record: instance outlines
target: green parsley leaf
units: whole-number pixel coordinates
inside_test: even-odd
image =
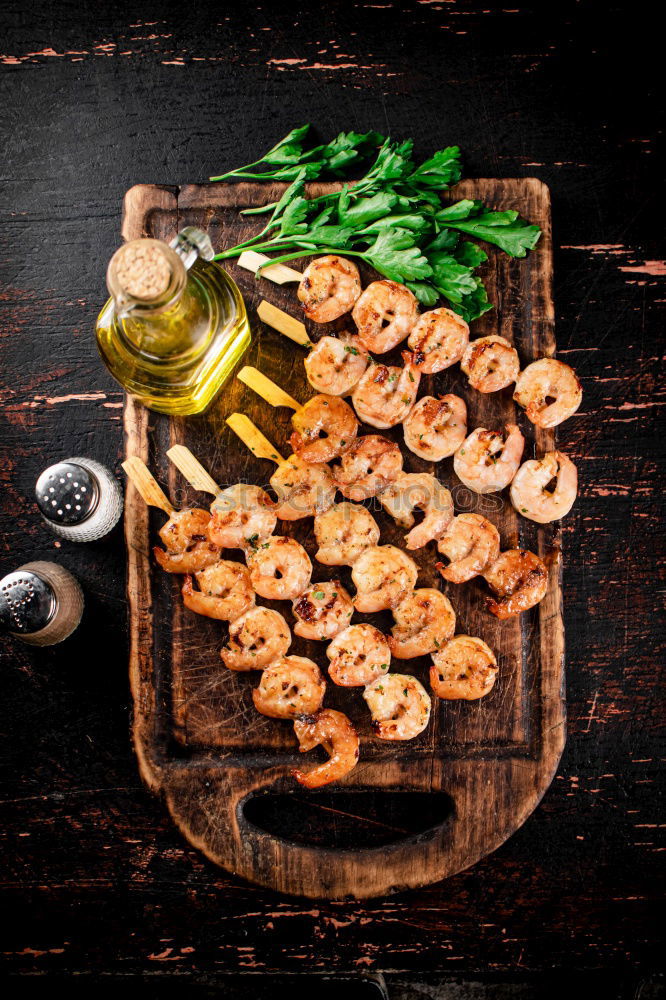
[[[362,227],[384,216],[390,211],[397,201],[397,196],[391,192],[380,192],[371,197],[362,198],[349,205],[348,196],[343,200],[341,195],[338,211],[338,218],[340,223],[347,226]]]
[[[495,245],[511,256],[521,258],[525,257],[527,251],[534,248],[541,234],[539,227],[535,225],[531,225],[518,217],[518,213],[514,211],[504,212],[485,212],[467,221],[451,222],[447,224],[463,232]]]
[[[459,201],[440,209],[435,216],[437,223],[444,223],[463,220],[467,219],[471,215],[477,214],[483,206],[481,201],[468,199],[463,199]]]
[[[460,180],[462,173],[460,158],[460,150],[458,146],[451,146],[437,152],[417,168],[408,179],[411,184],[440,189],[455,183]]]
[[[406,282],[407,286],[421,304],[429,307],[434,306],[440,297],[440,291],[429,283],[421,282]]]
[[[393,229],[398,228],[410,230],[416,233],[420,233],[424,232],[432,227],[432,221],[430,217],[413,213],[400,213],[392,215],[387,215],[376,219],[358,233],[357,238],[378,233],[382,230],[389,228]]]
[[[374,242],[362,256],[385,276],[397,282],[401,282],[429,277],[432,272],[430,264],[414,241],[414,234],[407,230],[396,229],[381,231]]]
[[[453,255],[460,264],[469,268],[475,268],[488,259],[488,255],[478,246],[468,241],[464,241],[453,251]]]

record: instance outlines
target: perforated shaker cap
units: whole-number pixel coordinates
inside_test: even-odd
[[[55,595],[49,584],[34,572],[19,569],[7,575],[0,582],[0,627],[13,633],[30,634],[38,632],[45,627],[53,617],[57,604]]]
[[[100,492],[97,480],[87,468],[70,462],[59,462],[49,467],[40,475],[35,487],[36,501],[40,510],[46,519],[56,525],[74,526],[82,523],[93,513],[97,506]]]

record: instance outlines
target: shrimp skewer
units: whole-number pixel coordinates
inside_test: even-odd
[[[315,259],[306,267],[297,291],[297,295],[307,317],[318,323],[332,322],[351,310],[361,294],[361,283],[358,269],[354,263],[336,255],[327,255]]]
[[[520,374],[516,382],[513,398],[524,409],[529,419],[537,426],[544,428],[550,428],[558,425],[577,411],[582,400],[582,388],[574,370],[569,366],[553,358],[543,358],[528,365]]]
[[[431,588],[421,588],[414,591],[392,610],[395,623],[388,641],[392,654],[398,659],[409,659],[432,653],[444,645],[454,635],[456,616],[449,600],[438,590]]]
[[[194,574],[200,590],[194,590],[191,575],[186,575],[182,587],[182,595],[185,606],[195,613],[219,620],[232,621],[244,613],[255,604],[255,593],[248,569],[245,565],[225,560],[218,560],[216,563]]]
[[[214,565],[220,558],[220,547],[209,539],[209,531],[211,516],[208,511],[196,507],[179,511],[173,511],[168,521],[158,532],[165,546],[166,551],[157,546],[153,547],[153,555],[163,570],[170,573],[195,573]]]
[[[493,335],[477,339],[469,344],[461,360],[461,369],[468,377],[469,385],[483,393],[494,392],[506,387],[518,379],[520,364],[517,352],[510,342],[501,336]]]
[[[278,386],[256,369],[246,366],[238,374],[238,378],[274,406],[286,406],[295,410],[292,422],[294,429],[290,441],[296,455],[303,460],[315,464],[322,464],[340,456],[351,448],[357,434],[358,422],[350,406],[337,396],[319,394],[302,406]]]
[[[278,495],[277,518],[284,520],[296,520],[325,511],[333,504],[336,487],[329,465],[304,462],[294,454],[285,460],[269,441],[244,414],[232,413],[226,422],[255,456],[275,462],[278,467],[269,480]]]
[[[352,394],[352,402],[357,415],[363,421],[379,429],[385,429],[395,426],[407,417],[415,401],[421,375],[412,361],[412,355],[408,352],[403,352],[404,368],[379,364],[370,365],[355,387]]]
[[[361,623],[349,626],[337,635],[327,647],[326,654],[330,661],[328,670],[330,678],[338,685],[346,687],[366,686],[389,670],[391,655],[389,643],[383,633],[370,624]]]
[[[374,732],[382,740],[406,740],[414,738],[424,730],[429,722],[432,700],[419,681],[414,676],[394,673],[377,679],[365,688],[363,695],[372,715]]]
[[[220,557],[220,547],[210,541],[208,534],[210,519],[210,512],[197,508],[189,508],[179,511],[175,509],[145,465],[138,457],[134,456],[123,463],[124,470],[148,505],[159,507],[169,518],[158,533],[165,546],[166,551],[158,547],[153,548],[154,557],[164,570],[171,573],[194,573],[202,570],[218,561]]]
[[[370,613],[396,607],[413,589],[418,577],[418,568],[415,562],[401,550],[389,544],[367,548],[352,565],[352,579],[357,590],[354,602],[355,609],[362,613]]]
[[[438,308],[422,314],[414,326],[408,338],[408,345],[413,354],[414,365],[424,374],[433,374],[441,371],[461,360],[469,341],[469,326],[458,314],[447,308]]]
[[[336,485],[332,471],[327,464],[306,462],[294,454],[284,460],[270,478],[269,482],[278,496],[277,517],[282,520],[292,521],[319,514],[329,509],[333,504],[336,492]]]
[[[417,474],[401,473],[392,485],[380,497],[380,503],[399,524],[412,528],[405,537],[406,548],[411,550],[421,548],[433,539],[438,538],[447,527],[454,515],[454,508],[451,493],[439,481],[436,477],[426,473]],[[415,507],[424,509],[425,519],[413,528],[414,520],[412,512]]]
[[[333,638],[347,626],[354,610],[351,598],[338,580],[312,584],[294,600],[292,609],[297,621],[293,632],[306,639],[324,640]]]
[[[352,392],[368,366],[369,356],[358,337],[348,334],[341,334],[337,337],[327,336],[320,339],[304,360],[306,375],[310,383],[317,392],[340,396],[345,396]]]
[[[210,540],[221,548],[238,548],[244,551],[269,537],[274,531],[277,521],[274,503],[265,491],[258,486],[240,483],[221,490],[191,452],[183,445],[175,445],[166,454],[194,489],[212,494],[215,498],[211,506],[211,519],[208,532]]]
[[[511,501],[515,509],[529,519],[539,523],[548,523],[566,516],[572,508],[577,496],[577,469],[573,462],[560,451],[552,451],[547,453],[539,460],[528,460],[521,465],[512,482],[510,491]]]
[[[300,745],[300,752],[306,752],[321,744],[329,755],[329,760],[308,772],[295,769],[292,773],[300,785],[311,789],[321,787],[344,777],[355,767],[359,757],[359,737],[348,717],[342,713],[331,709],[321,709],[313,715],[304,715],[294,721],[294,731]]]
[[[256,708],[261,714],[275,718],[296,718],[302,715],[311,715],[318,711],[322,704],[326,687],[325,681],[318,666],[308,658],[291,655],[274,661],[262,673],[259,685],[253,692],[253,700]]]
[[[505,620],[534,606],[542,600],[546,593],[548,585],[548,572],[544,563],[533,553],[526,550],[512,549],[501,553],[497,560],[482,574],[499,599],[487,599],[487,609],[499,619]]]
[[[444,579],[457,584],[465,583],[483,572],[498,558],[500,550],[500,538],[499,533],[493,524],[481,515],[474,513],[463,513],[453,518],[452,522],[438,541],[438,551],[449,560],[448,566],[440,562],[435,564]]]
[[[258,595],[268,600],[294,600],[309,586],[312,572],[312,565],[309,557],[303,546],[293,538],[274,535],[252,552],[248,552],[247,559],[251,583]]]
[[[404,440],[406,445],[414,454],[428,461],[437,462],[452,455],[462,444],[467,434],[467,408],[465,402],[459,397],[452,394],[448,394],[437,399],[431,396],[421,397],[403,421]]]
[[[365,507],[347,502],[342,502],[315,516],[314,521],[314,532],[319,547],[314,557],[321,563],[332,566],[351,565],[365,549],[378,543],[380,536],[380,530],[375,520]]]
[[[403,285],[391,280],[385,279],[374,282],[367,286],[354,306],[352,317],[357,327],[359,337],[367,349],[375,353],[384,353],[394,348],[410,334],[418,318],[418,304],[414,295]]]
[[[399,445],[379,435],[367,435],[357,439],[349,452],[342,457],[340,466],[335,473],[336,484],[345,497],[354,501],[358,501],[382,494],[396,479],[402,470],[403,460]]]
[[[290,630],[283,616],[277,611],[255,605],[233,621],[229,628],[229,637],[227,645],[220,652],[221,658],[228,668],[235,671],[261,670],[274,660],[284,658],[291,644],[291,635]]]
[[[518,469],[524,448],[524,438],[517,425],[507,424],[505,428],[506,435],[481,427],[477,428],[468,436],[454,455],[454,470],[459,478],[469,489],[481,494],[500,491],[510,484]]]
[[[463,635],[457,635],[432,655],[433,664],[430,670],[430,682],[432,690],[439,698],[447,700],[477,700],[488,694],[494,685],[497,675],[497,663],[494,653],[480,638]]]

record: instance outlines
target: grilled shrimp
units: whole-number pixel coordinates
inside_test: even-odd
[[[326,654],[330,661],[328,670],[330,678],[337,685],[346,687],[365,686],[387,672],[390,666],[391,654],[387,639],[378,629],[366,622],[349,626],[337,635],[328,646]]]
[[[220,547],[209,540],[208,530],[211,517],[209,511],[193,508],[173,512],[163,527],[159,530],[159,534],[166,548],[166,552],[157,546],[153,548],[154,555],[161,568],[170,573],[191,573],[199,571],[217,562],[220,557]]]
[[[293,631],[302,638],[324,640],[332,638],[347,627],[354,611],[351,597],[339,581],[332,581],[312,584],[294,600],[292,609],[297,621]]]
[[[308,555],[303,546],[293,538],[281,536],[272,536],[255,550],[246,554],[252,584],[257,594],[269,600],[292,600],[306,589],[310,581],[312,570],[312,565]]]
[[[469,340],[469,326],[458,314],[447,308],[439,308],[423,313],[419,318],[409,336],[408,345],[413,354],[414,364],[422,374],[433,374],[443,370],[461,360]]]
[[[436,462],[453,454],[461,445],[467,434],[467,409],[464,401],[451,393],[436,399],[431,396],[422,397],[414,406],[403,422],[404,440],[408,448],[416,455],[428,461]]]
[[[293,414],[292,421],[294,431],[290,437],[290,443],[296,456],[309,463],[325,463],[348,451],[356,438],[358,427],[358,422],[352,409],[346,402],[337,396],[319,394],[311,399],[300,409]]]
[[[289,655],[275,661],[263,670],[258,688],[253,690],[253,701],[258,711],[264,715],[274,718],[292,718],[317,712],[321,706],[325,694],[326,684],[317,664],[305,657]]]
[[[237,671],[245,671],[263,668],[272,661],[284,657],[291,643],[291,634],[288,626],[282,615],[274,610],[255,605],[231,623],[229,630],[229,637],[227,645],[221,649],[221,658],[228,668]]]
[[[370,613],[394,607],[402,601],[414,587],[418,576],[418,567],[412,559],[399,549],[391,545],[369,547],[358,558],[352,566],[351,576],[357,591],[354,601],[355,609],[362,613]]]
[[[460,584],[468,581],[482,573],[498,558],[500,550],[500,536],[495,526],[483,516],[475,513],[464,513],[455,517],[438,541],[438,551],[449,560],[449,564],[436,563],[436,567],[444,578],[453,583]]]
[[[511,485],[510,494],[513,507],[528,519],[541,523],[547,523],[561,518],[567,515],[575,502],[577,494],[577,469],[573,462],[560,451],[547,452],[540,460],[535,459],[524,462],[517,472]]]
[[[503,621],[538,604],[546,594],[548,583],[548,571],[541,559],[528,550],[511,549],[501,553],[497,560],[482,574],[500,600],[487,599],[487,608],[494,615]]]
[[[220,560],[214,564],[194,574],[200,590],[195,591],[192,584],[192,575],[186,575],[182,587],[182,595],[185,606],[198,614],[215,619],[232,621],[237,618],[255,604],[255,596],[247,567],[238,563],[224,560]]]
[[[520,367],[519,359],[516,349],[504,338],[496,334],[477,339],[469,344],[462,358],[461,369],[468,377],[469,384],[480,392],[487,393],[498,391],[516,381],[519,375]]]
[[[369,362],[369,356],[358,337],[350,334],[342,334],[338,337],[326,336],[319,340],[304,360],[307,379],[316,391],[338,396],[349,395],[365,371]]]
[[[553,358],[543,358],[528,365],[520,374],[517,380],[513,398],[525,410],[528,417],[535,425],[544,428],[553,427],[558,425],[577,411],[582,400],[582,388],[574,370],[569,366]]]
[[[316,514],[326,510],[332,505],[335,497],[336,487],[332,472],[326,464],[316,464],[305,461],[297,455],[292,455],[281,463],[271,477],[269,482],[278,496],[277,517],[283,520],[295,520]]]
[[[385,740],[406,740],[414,738],[426,728],[430,717],[431,705],[430,697],[419,681],[413,676],[395,673],[391,673],[386,676],[378,678],[364,689],[363,696],[370,710],[373,721],[373,729],[378,737]]]
[[[494,654],[484,641],[479,638],[461,634],[456,636],[443,647],[432,655],[433,664],[430,669],[430,684],[433,691],[439,698],[447,700],[476,700],[488,694],[494,685],[497,675],[497,662]]]
[[[454,469],[458,477],[469,489],[481,494],[502,490],[510,483],[518,470],[524,447],[524,438],[518,427],[513,424],[506,424],[506,438],[500,433],[480,427],[475,429],[466,439],[454,455]]]
[[[211,507],[211,519],[209,529],[210,540],[222,548],[237,548],[244,549],[268,538],[275,529],[277,518],[274,503],[265,491],[259,487],[239,482],[218,494]]]
[[[443,646],[453,635],[455,630],[456,616],[449,600],[438,590],[431,588],[422,588],[415,590],[393,609],[392,613],[396,623],[392,628],[388,643],[392,653],[397,659],[408,659],[431,653]]]
[[[361,283],[358,269],[353,262],[335,255],[329,255],[314,259],[305,270],[297,291],[298,298],[302,304],[306,317],[318,323],[329,323],[350,311],[361,294]]]
[[[375,364],[370,365],[353,390],[352,401],[357,416],[371,426],[381,429],[389,428],[395,426],[407,417],[415,401],[421,374],[411,361],[412,355],[408,352],[403,352],[404,368]]]
[[[398,444],[378,435],[368,435],[357,439],[349,452],[342,456],[340,467],[335,472],[336,483],[343,495],[351,500],[358,501],[379,495],[393,482],[402,470],[403,458]]]
[[[316,516],[314,520],[314,531],[319,548],[314,557],[320,562],[326,565],[352,565],[355,560],[367,547],[376,545],[380,536],[380,530],[375,520],[365,507],[347,502],[342,502],[333,506],[327,511]]]
[[[329,709],[322,709],[315,714],[303,716],[294,721],[294,731],[300,745],[300,752],[308,752],[321,744],[329,755],[329,760],[306,773],[296,768],[292,773],[295,779],[306,788],[317,788],[339,780],[349,773],[356,765],[359,755],[359,737],[348,717],[341,712]]]
[[[375,353],[384,353],[394,348],[409,335],[418,317],[418,305],[415,296],[403,285],[387,279],[383,279],[369,284],[358,299],[352,313],[352,317],[357,327],[360,339],[367,349]]]
[[[444,531],[452,519],[454,512],[453,502],[450,492],[439,481],[436,477],[426,473],[415,474],[401,473],[392,485],[380,497],[381,504],[398,523],[412,528],[404,538],[407,549],[421,548]],[[416,506],[425,512],[424,520],[413,528],[414,518],[412,512]]]

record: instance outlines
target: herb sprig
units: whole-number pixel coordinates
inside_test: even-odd
[[[540,238],[540,228],[523,220],[516,211],[493,211],[477,200],[463,199],[444,207],[440,194],[461,179],[462,172],[459,147],[446,147],[418,165],[413,158],[413,140],[397,142],[376,133],[342,133],[326,144],[304,149],[309,124],[293,130],[256,162],[215,177],[212,181],[236,179],[291,182],[277,202],[244,210],[244,214],[270,214],[261,233],[215,256],[217,261],[239,256],[245,248],[277,254],[270,263],[284,262],[314,253],[337,252],[362,259],[387,278],[406,284],[424,306],[433,307],[442,296],[468,323],[492,308],[481,278],[473,272],[488,258],[485,251],[464,236],[492,244],[512,257],[523,258]],[[305,197],[305,183],[319,177],[341,178],[374,156],[374,160],[360,180],[337,191],[310,198]]]

